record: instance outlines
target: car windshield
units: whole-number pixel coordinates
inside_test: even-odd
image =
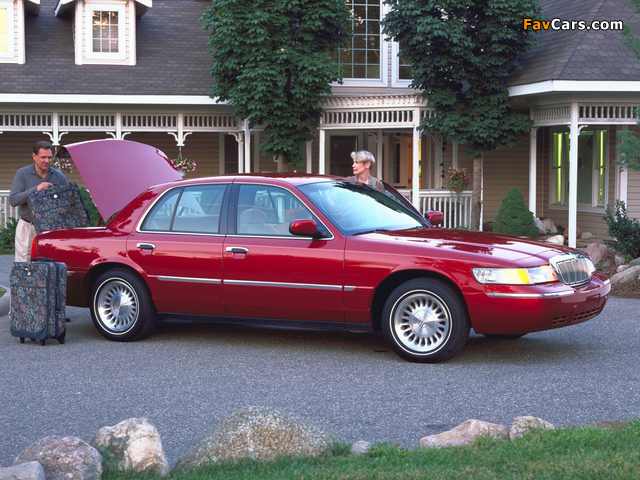
[[[331,181],[304,185],[299,188],[322,212],[336,226],[346,235],[354,235],[373,232],[401,230],[413,228],[428,227],[426,221],[415,212],[381,192],[362,183],[350,181]]]

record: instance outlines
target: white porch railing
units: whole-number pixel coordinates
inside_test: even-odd
[[[444,223],[442,226],[448,228],[469,228],[471,223],[471,201],[472,191],[463,191],[459,199],[448,190],[425,190],[421,189],[419,192],[419,209],[422,214],[429,210],[437,210],[443,212],[444,216]],[[397,189],[411,201],[412,190],[408,189]]]
[[[0,190],[0,226],[4,227],[11,216],[18,219],[18,207],[11,207],[9,203],[9,190]]]

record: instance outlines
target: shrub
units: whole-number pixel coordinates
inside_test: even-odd
[[[87,188],[85,187],[80,187],[80,192],[82,200],[89,215],[90,219],[90,224],[94,226],[98,225],[98,222],[100,218],[100,214]]]
[[[533,213],[529,210],[525,204],[523,196],[519,189],[514,186],[509,191],[503,200],[500,208],[495,218],[492,232],[537,238],[540,233],[538,228],[535,224]]]
[[[611,241],[605,241],[606,245],[620,253],[629,255],[633,258],[640,258],[640,223],[636,218],[631,219],[628,217],[626,207],[623,201],[616,200],[613,212],[608,204],[603,217],[608,226],[608,234],[614,239]]]
[[[15,234],[18,221],[15,217],[10,217],[6,223],[6,225],[0,228],[0,247],[4,249],[7,248],[13,248],[15,244]]]

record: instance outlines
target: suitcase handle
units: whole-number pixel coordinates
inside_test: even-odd
[[[42,257],[36,257],[31,260],[33,262],[54,262],[54,259],[50,258]]]

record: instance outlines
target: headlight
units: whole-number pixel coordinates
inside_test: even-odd
[[[494,268],[476,267],[472,269],[472,273],[477,281],[482,284],[500,284],[517,285],[536,284],[554,282],[559,280],[553,268],[549,264],[544,266],[525,268]]]

